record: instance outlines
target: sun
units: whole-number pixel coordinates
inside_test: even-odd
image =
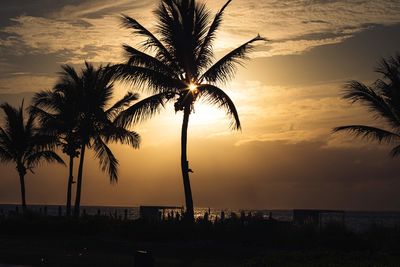
[[[197,85],[192,83],[190,83],[188,87],[191,92],[194,93],[197,91]]]

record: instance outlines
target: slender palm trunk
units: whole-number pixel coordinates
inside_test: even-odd
[[[194,222],[194,214],[192,194],[191,189],[189,177],[189,163],[187,160],[187,133],[190,111],[190,106],[186,106],[184,109],[184,113],[182,126],[181,137],[181,166],[183,181],[185,197],[186,207],[186,219],[190,222]]]
[[[67,196],[66,211],[66,215],[69,216],[71,215],[71,196],[72,192],[73,174],[73,167],[74,157],[72,156],[70,156],[69,169],[69,175],[67,187]]]
[[[79,218],[80,210],[81,190],[82,182],[83,168],[85,152],[86,145],[84,143],[81,148],[80,156],[80,160],[77,179],[76,195],[74,211],[74,215]]]
[[[25,174],[23,172],[19,171],[20,183],[21,195],[22,203],[22,207],[24,214],[26,211],[27,207],[26,203],[25,190],[25,183],[24,178]]]

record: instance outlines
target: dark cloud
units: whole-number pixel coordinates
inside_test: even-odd
[[[400,50],[400,24],[389,26],[379,26],[377,25],[357,34],[350,38],[340,43],[316,47],[309,51],[299,55],[272,56],[272,57],[252,60],[248,65],[247,70],[241,73],[242,77],[252,77],[256,80],[260,80],[266,84],[286,86],[304,84],[310,84],[346,80],[350,77],[356,79],[371,79],[371,74],[378,60],[382,57],[391,55]],[[265,69],[265,75],[259,76],[259,69]],[[322,37],[320,34],[311,34],[310,38]],[[328,33],[327,35],[336,35],[333,33]]]
[[[23,15],[36,16],[40,17],[44,17],[48,15],[56,10],[60,9],[66,5],[75,5],[81,2],[81,0],[56,0],[58,1],[50,0],[37,0],[33,1],[19,0],[2,0],[0,4],[0,28],[13,24],[13,21],[9,19]]]
[[[302,21],[303,24],[330,24],[330,22],[323,20],[305,20],[307,21]]]

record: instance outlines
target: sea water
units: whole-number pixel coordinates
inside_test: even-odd
[[[400,226],[400,212],[396,211],[391,212],[385,211],[344,211],[344,222],[347,227],[355,231],[362,231],[367,229],[373,224],[387,227]],[[209,213],[209,219],[213,221],[218,218],[221,218],[221,212],[225,213],[225,218],[229,218],[233,212],[239,217],[244,213],[247,217],[251,212],[251,215],[266,219],[270,216],[274,219],[280,221],[293,221],[293,210],[272,210],[230,209],[208,208],[195,208],[195,218],[202,218],[206,212]],[[125,218],[125,214],[127,215],[127,219],[133,220],[139,218],[139,207],[105,206],[81,206],[81,214],[94,215],[99,214],[103,216],[108,216],[118,218]],[[46,214],[49,216],[58,216],[60,206],[62,215],[65,215],[65,206],[53,205],[29,205],[29,209],[39,213]],[[0,204],[0,216],[6,216],[9,214],[14,214],[22,211],[21,206],[9,204]],[[337,221],[341,221],[341,215],[334,214],[332,215],[327,214],[322,217],[322,222]]]

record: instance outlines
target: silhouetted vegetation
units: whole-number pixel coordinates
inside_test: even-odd
[[[87,265],[98,266],[131,266],[134,259],[134,251],[139,250],[151,251],[157,266],[396,266],[400,259],[398,254],[400,233],[400,227],[385,227],[376,225],[361,233],[356,233],[337,223],[328,224],[321,229],[307,225],[296,225],[288,222],[284,223],[273,220],[229,218],[215,223],[201,219],[192,225],[172,220],[150,224],[140,220],[134,221],[102,216],[83,216],[79,219],[72,217],[46,217],[36,214],[29,214],[24,216],[11,217],[0,219],[0,259],[15,263],[38,264],[49,266],[83,266]],[[22,251],[18,250],[22,242],[26,250]],[[40,262],[43,257],[46,264]]]
[[[35,117],[32,113],[25,121],[24,116],[23,100],[21,105],[18,109],[11,106],[7,103],[0,104],[0,108],[4,111],[5,115],[4,119],[5,123],[4,127],[0,127],[0,161],[8,163],[13,162],[16,166],[20,181],[21,199],[23,210],[25,211],[27,206],[26,201],[25,176],[28,170],[33,173],[33,169],[41,163],[41,161],[54,162],[64,164],[63,160],[53,151],[56,145],[56,140],[53,136],[42,134],[35,122]]]
[[[66,213],[69,217],[71,213],[71,205],[73,177],[74,159],[78,157],[81,144],[77,130],[80,111],[80,103],[82,99],[82,91],[77,84],[79,84],[79,78],[72,66],[64,65],[60,74],[59,80],[52,90],[44,90],[35,94],[32,100],[32,105],[30,109],[31,114],[35,114],[39,119],[42,125],[41,130],[46,133],[55,136],[64,153],[69,157],[69,173],[67,187]]]
[[[390,154],[394,157],[400,154],[400,93],[400,53],[395,56],[387,59],[382,59],[376,70],[382,77],[369,86],[357,81],[351,81],[346,84],[344,98],[350,100],[352,103],[359,102],[369,108],[369,111],[387,127],[386,129],[363,125],[350,125],[334,128],[333,132],[345,131],[355,136],[359,136],[368,140],[375,140],[381,142],[395,145]]]
[[[114,120],[123,109],[138,98],[138,94],[128,93],[113,105],[109,107],[114,88],[113,84],[114,72],[110,66],[95,68],[89,63],[85,62],[85,67],[79,75],[71,66],[64,66],[59,83],[50,91],[42,91],[35,95],[33,102],[34,106],[30,112],[39,116],[45,130],[57,137],[65,153],[70,157],[70,170],[68,186],[67,205],[70,198],[72,179],[73,158],[78,155],[77,149],[81,148],[79,154],[80,159],[77,178],[77,184],[74,215],[79,216],[85,154],[86,147],[94,149],[96,158],[98,158],[102,171],[107,172],[111,182],[116,182],[118,178],[118,161],[107,144],[112,141],[130,145],[134,148],[138,148],[140,139],[137,133],[116,124]]]
[[[183,1],[178,0],[174,1],[161,1],[158,7],[154,12],[157,20],[155,35],[153,34],[133,18],[123,15],[122,20],[123,26],[131,30],[133,34],[146,39],[142,44],[143,50],[152,50],[156,52],[154,57],[128,45],[123,45],[128,58],[127,62],[116,66],[119,78],[141,88],[152,95],[127,109],[116,119],[123,125],[134,124],[155,115],[167,102],[174,102],[176,112],[183,111],[183,118],[181,136],[181,165],[186,205],[186,218],[190,221],[194,221],[193,202],[189,177],[190,168],[187,158],[187,131],[190,115],[196,100],[200,100],[224,109],[231,120],[231,128],[236,130],[240,129],[239,115],[233,102],[225,92],[219,88],[217,84],[225,84],[234,76],[237,64],[241,64],[253,47],[254,42],[266,40],[259,35],[230,52],[213,64],[214,58],[213,45],[225,11],[231,0],[227,2],[215,16],[213,20],[209,19],[211,14],[204,3],[198,3],[194,0]]]

